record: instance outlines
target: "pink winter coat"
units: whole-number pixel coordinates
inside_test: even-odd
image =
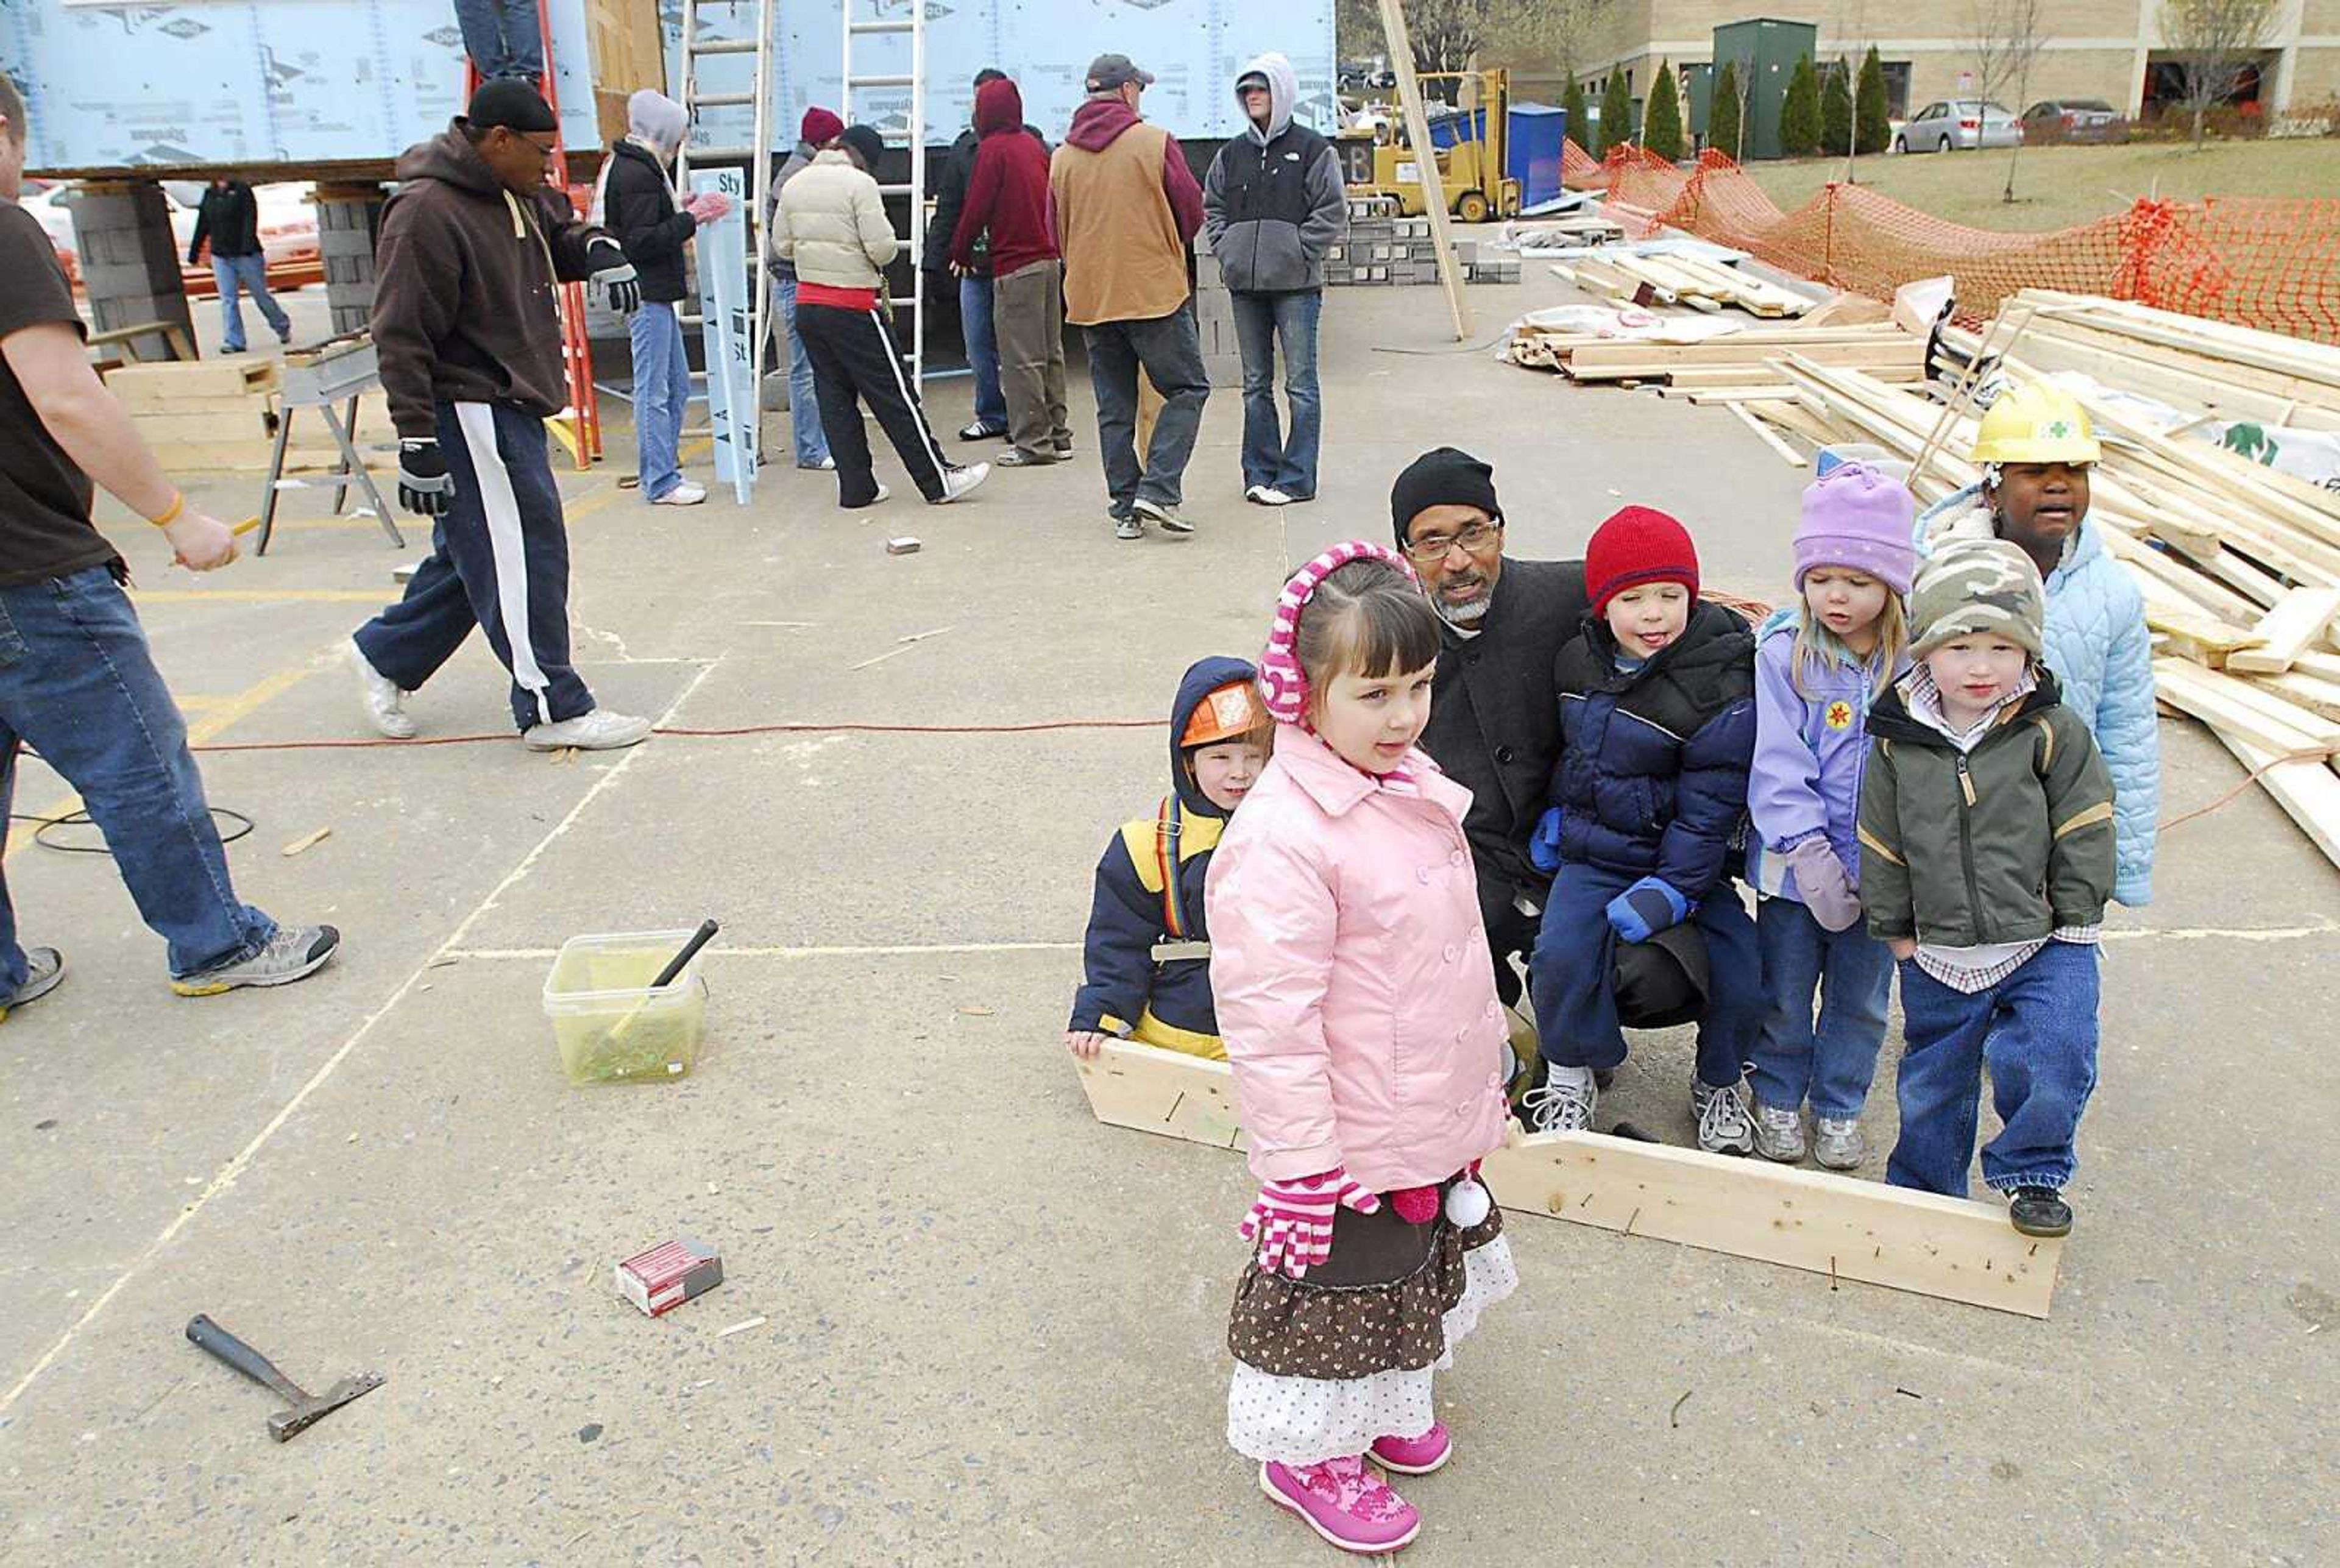
[[[1417,749],[1406,760],[1420,794],[1383,789],[1299,726],[1278,728],[1273,759],[1220,839],[1206,881],[1212,988],[1255,1175],[1264,1180],[1308,1176],[1339,1166],[1378,1193],[1442,1181],[1502,1143],[1502,1043],[1506,1037],[1479,908],[1474,866],[1461,826],[1472,795]]]

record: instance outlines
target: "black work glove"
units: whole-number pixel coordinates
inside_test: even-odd
[[[399,478],[399,503],[409,512],[434,518],[444,515],[451,506],[455,485],[436,440],[406,439],[400,442]]]
[[[588,249],[589,263],[592,265],[591,281],[602,288],[610,309],[622,315],[632,315],[641,304],[641,291],[636,270],[625,256],[621,247],[610,240],[596,240]]]

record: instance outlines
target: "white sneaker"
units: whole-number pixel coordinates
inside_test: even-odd
[[[1766,1159],[1790,1164],[1801,1161],[1806,1146],[1800,1111],[1765,1105],[1757,1101],[1753,1133],[1756,1151]]]
[[[652,504],[674,506],[695,506],[705,501],[708,492],[704,487],[686,480],[680,481],[664,495],[654,499]]]
[[[1857,1118],[1823,1117],[1817,1117],[1814,1153],[1817,1163],[1826,1168],[1836,1170],[1850,1170],[1858,1168],[1867,1157],[1866,1143]]]
[[[948,504],[961,499],[979,486],[988,475],[992,466],[986,461],[969,465],[947,467],[942,472],[944,493],[933,501],[932,504]]]
[[[1521,1100],[1521,1107],[1526,1116],[1528,1130],[1534,1133],[1582,1131],[1590,1129],[1600,1092],[1589,1071],[1584,1071],[1581,1082],[1571,1082],[1564,1077],[1571,1069],[1551,1066],[1545,1087],[1529,1091]]]
[[[565,720],[536,726],[524,732],[522,740],[530,750],[550,751],[569,749],[593,750],[622,749],[640,743],[651,733],[651,720],[598,709]]]
[[[1747,1155],[1754,1149],[1754,1134],[1740,1085],[1734,1084],[1727,1087],[1712,1087],[1694,1079],[1692,1087],[1692,1109],[1699,1121],[1699,1146],[1707,1152]]]
[[[376,732],[387,739],[402,739],[414,738],[418,730],[414,719],[402,710],[404,694],[392,680],[376,671],[353,637],[346,644],[347,658],[361,678],[364,709],[369,721]]]
[[[1245,500],[1255,504],[1274,507],[1291,504],[1292,497],[1284,491],[1266,484],[1255,484],[1247,488],[1244,493]]]
[[[883,503],[890,497],[890,489],[881,481],[877,481],[875,493],[869,501],[858,506],[847,506],[845,510],[859,511]]]

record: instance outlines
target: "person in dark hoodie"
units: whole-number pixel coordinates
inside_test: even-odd
[[[959,133],[945,157],[937,184],[934,210],[928,221],[922,270],[936,277],[937,287],[950,289],[957,303],[964,347],[975,384],[975,418],[957,433],[964,442],[999,439],[1009,432],[1009,414],[999,375],[999,356],[993,324],[992,272],[987,253],[980,244],[968,263],[954,263],[951,246],[973,176],[981,136],[971,112],[969,125]],[[973,77],[973,91],[978,97],[987,84],[1004,79],[1004,72],[987,66]],[[1025,127],[1046,152],[1046,143],[1036,128]]]
[[[391,416],[400,438],[400,501],[408,511],[433,519],[433,553],[421,563],[402,599],[357,630],[351,646],[370,722],[385,738],[410,739],[416,731],[402,698],[425,683],[478,626],[511,676],[511,713],[530,749],[601,749],[635,745],[649,733],[649,720],[600,709],[570,660],[567,538],[543,423],[569,401],[557,285],[592,278],[625,314],[638,304],[637,275],[616,238],[576,218],[566,197],[544,183],[558,129],[552,110],[528,83],[506,78],[483,84],[444,134],[407,150],[395,167],[402,184],[385,208],[377,250],[379,282],[370,323]]]
[[[1211,856],[1226,824],[1266,765],[1274,728],[1254,687],[1255,668],[1238,658],[1213,657],[1195,661],[1183,676],[1173,706],[1170,729],[1173,790],[1152,815],[1130,820],[1108,844],[1097,868],[1092,912],[1085,942],[1084,981],[1077,992],[1065,1042],[1076,1057],[1093,1057],[1106,1037],[1120,1037],[1215,1060],[1225,1060],[1211,989],[1204,893]]]
[[[1179,511],[1184,471],[1192,454],[1209,387],[1191,300],[1187,251],[1203,221],[1203,199],[1175,137],[1140,119],[1143,89],[1155,80],[1122,55],[1109,53],[1091,62],[1086,80],[1088,95],[1051,161],[1051,225],[1066,267],[1066,319],[1085,331],[1112,521],[1117,540],[1138,540],[1149,520],[1172,535],[1192,534],[1195,526]],[[1165,401],[1142,462],[1135,450],[1140,367]]]
[[[1066,401],[1062,321],[1062,265],[1047,218],[1050,155],[1026,125],[1016,84],[1001,76],[978,89],[975,125],[983,139],[950,244],[951,263],[970,282],[973,267],[987,264],[990,275],[983,280],[995,333],[1013,447],[998,460],[1002,468],[1054,463],[1073,449]],[[987,248],[987,262],[978,262],[978,252]]]
[[[1329,140],[1291,119],[1297,96],[1297,76],[1284,55],[1268,52],[1249,63],[1234,86],[1248,123],[1215,157],[1204,184],[1205,233],[1230,293],[1244,373],[1244,434],[1241,458],[1247,501],[1279,506],[1314,498],[1322,419],[1316,343],[1327,254],[1346,223],[1346,191],[1339,160]],[[1280,430],[1273,387],[1276,342],[1280,338],[1285,363],[1284,390],[1292,421],[1288,437]]]
[[[731,209],[729,198],[718,193],[699,193],[680,203],[667,169],[687,134],[688,117],[681,104],[651,89],[641,89],[628,99],[630,132],[604,162],[599,208],[638,273],[642,303],[630,321],[640,492],[653,505],[696,505],[706,500],[706,489],[681,477],[678,456],[690,381],[683,333],[675,305],[685,298],[685,248],[701,223],[719,221]]]
[[[1699,1027],[1691,1104],[1702,1150],[1747,1154],[1754,1145],[1742,1075],[1765,1007],[1755,928],[1730,878],[1743,826],[1755,729],[1753,633],[1734,611],[1698,599],[1699,564],[1688,531],[1666,512],[1629,505],[1606,520],[1589,542],[1583,572],[1591,610],[1554,662],[1562,744],[1548,810],[1531,845],[1539,868],[1556,873],[1529,971],[1548,1082],[1523,1099],[1532,1131],[1588,1129],[1598,1096],[1597,1071],[1615,1068],[1627,1055],[1615,987],[1616,943],[1641,944],[1687,921],[1703,943],[1709,976]]]
[[[203,245],[209,244],[212,268],[221,304],[223,353],[243,352],[246,345],[238,293],[247,293],[283,345],[291,343],[292,323],[268,290],[264,251],[259,235],[256,197],[249,183],[223,178],[213,180],[202,197],[186,255],[189,265],[197,264]]]

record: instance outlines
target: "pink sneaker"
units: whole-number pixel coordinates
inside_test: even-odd
[[[1420,1528],[1420,1514],[1363,1465],[1362,1456],[1347,1456],[1308,1466],[1288,1466],[1273,1461],[1261,1465],[1260,1486],[1271,1502],[1295,1513],[1326,1542],[1343,1550],[1362,1554],[1393,1552],[1413,1541]]]
[[[1435,1422],[1423,1434],[1412,1438],[1387,1436],[1377,1439],[1369,1450],[1373,1459],[1386,1471],[1413,1475],[1427,1474],[1441,1469],[1452,1456],[1451,1434],[1443,1424]]]

